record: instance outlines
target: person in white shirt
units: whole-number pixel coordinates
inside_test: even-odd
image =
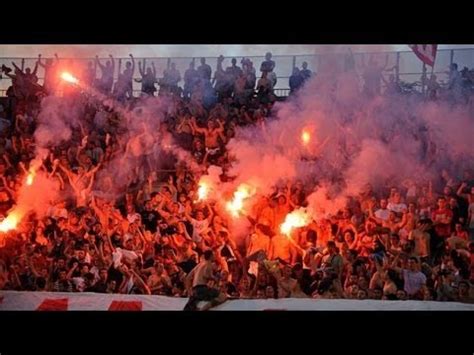
[[[197,211],[196,218],[192,218],[186,211],[185,216],[188,221],[192,224],[193,228],[193,233],[192,238],[194,242],[199,243],[202,241],[202,235],[208,231],[210,225],[214,214],[211,207],[207,204],[206,204],[209,214],[206,219],[204,213],[202,210]]]
[[[398,214],[404,213],[402,212],[407,209],[407,205],[401,201],[401,194],[398,192],[396,192],[393,197],[392,201],[388,203],[387,207],[389,211],[390,210]]]
[[[59,201],[59,202],[49,208],[47,212],[47,215],[55,219],[62,218],[66,218],[66,220],[68,216],[68,212],[65,207],[66,205],[65,201]]]
[[[380,208],[374,212],[375,216],[375,217],[384,221],[387,221],[389,217],[390,211],[387,207],[388,206],[387,201],[386,199],[381,199],[380,202]]]

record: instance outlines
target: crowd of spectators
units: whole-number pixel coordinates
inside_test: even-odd
[[[299,179],[277,187],[274,194],[261,197],[249,216],[252,226],[244,243],[237,243],[229,226],[229,216],[218,210],[212,201],[196,201],[199,175],[177,160],[166,173],[154,167],[142,175],[131,175],[127,190],[113,202],[99,196],[95,179],[99,170],[121,151],[115,132],[122,118],[120,113],[104,110],[86,101],[86,114],[81,131],[51,150],[41,168],[61,185],[61,197],[52,203],[45,218],[28,215],[15,230],[0,235],[0,290],[147,294],[191,298],[185,309],[196,309],[200,300],[212,301],[206,307],[234,298],[291,298],[402,300],[473,301],[471,283],[474,278],[474,177],[470,171],[461,172],[461,177],[443,170],[438,181],[428,182],[408,181],[400,186],[388,186],[386,190],[375,191],[369,186],[336,215],[297,229],[290,239],[280,233],[279,227],[288,213],[297,207],[306,205],[307,190]],[[239,68],[236,58],[224,71],[221,56],[214,75],[203,57],[198,68],[192,62],[184,74],[184,88],[178,87],[181,75],[172,62],[159,81],[154,67],[144,68],[139,64],[143,95],[153,96],[157,90],[155,84],[159,85],[159,96],[168,96],[175,104],[162,125],[204,170],[212,164],[222,167],[221,181],[231,181],[234,177],[228,175],[231,159],[225,146],[235,134],[236,125],[265,125],[274,103],[275,63],[268,53],[260,68],[261,76],[257,82],[255,69],[251,60],[243,59]],[[43,63],[40,57],[33,71],[16,67],[12,74],[6,66],[2,71],[13,80],[12,91],[16,101],[12,117],[3,116],[0,137],[0,222],[14,206],[35,151],[34,133],[41,100],[57,90],[55,67],[61,65],[58,57]],[[91,63],[80,78],[85,82],[130,107],[139,106],[141,99],[133,97],[132,88],[135,66],[134,59],[131,55],[116,83],[113,76],[115,62],[112,57],[104,64],[97,60],[102,75],[96,79]],[[289,84],[293,92],[313,75],[305,62],[301,70],[295,68]],[[365,74],[365,90],[371,95],[379,95],[380,82],[369,69]],[[37,66],[43,66],[46,72],[43,85],[38,85]],[[94,117],[104,115],[102,129],[96,129]],[[70,99],[63,88],[64,101]],[[379,75],[384,69],[377,67]]]

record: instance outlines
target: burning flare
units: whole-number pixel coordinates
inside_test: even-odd
[[[20,219],[19,214],[14,211],[8,215],[1,223],[0,221],[0,232],[4,232],[5,233],[11,230],[15,229]]]
[[[197,192],[198,194],[198,200],[201,201],[207,199],[207,198],[209,194],[209,186],[206,182],[202,181],[199,182],[199,187]]]
[[[30,171],[27,176],[26,181],[26,185],[31,186],[34,180],[36,174],[34,170],[30,170]]]
[[[241,213],[243,208],[243,204],[244,200],[248,198],[252,195],[250,187],[246,185],[242,184],[241,184],[234,193],[233,199],[230,201],[226,203],[226,208],[230,213],[233,217],[238,217]]]
[[[280,227],[280,232],[290,237],[291,232],[296,228],[303,227],[307,225],[311,222],[311,217],[305,209],[298,209],[286,215],[285,220]]]
[[[73,76],[73,75],[68,72],[63,72],[61,75],[61,79],[62,79],[68,82],[73,84],[77,84],[79,83],[78,79]]]
[[[311,139],[311,135],[309,131],[305,127],[302,132],[301,135],[301,139],[304,145],[308,145]]]

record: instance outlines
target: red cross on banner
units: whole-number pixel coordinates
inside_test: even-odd
[[[142,311],[142,302],[138,301],[112,301],[112,302],[108,310],[111,311]]]
[[[67,311],[68,309],[68,300],[69,299],[66,298],[62,299],[44,299],[37,309],[37,311]]]

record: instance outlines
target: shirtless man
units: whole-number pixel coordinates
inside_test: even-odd
[[[273,274],[277,280],[279,298],[306,298],[307,296],[302,292],[299,284],[297,279],[291,277],[292,273],[292,269],[290,265],[286,265],[282,268],[281,273],[273,273]]]
[[[130,58],[131,58],[131,62],[129,61],[126,62],[126,68],[123,72],[123,77],[125,88],[125,94],[128,98],[132,98],[133,96],[133,77],[135,69],[135,62],[134,58],[132,54],[129,54]]]
[[[250,235],[247,240],[247,246],[246,251],[247,251],[246,255],[249,256],[261,250],[263,250],[268,256],[270,249],[270,237],[264,233],[263,228],[265,227],[261,224],[257,224],[255,228],[255,232]]]
[[[219,151],[219,143],[218,139],[219,137],[223,140],[225,139],[224,134],[224,127],[222,123],[218,120],[208,122],[208,128],[201,128],[197,126],[194,116],[191,120],[191,126],[195,134],[196,133],[203,134],[205,143],[206,151],[208,151],[211,156],[216,155]]]
[[[63,171],[64,171],[69,180],[70,184],[74,191],[76,196],[76,203],[77,207],[87,206],[94,181],[95,174],[98,170],[100,168],[100,164],[95,167],[87,172],[80,166],[78,169],[77,175],[70,170],[58,163],[58,167]]]
[[[270,251],[270,259],[272,260],[279,259],[287,263],[290,263],[296,252],[294,246],[291,242],[287,236],[280,233],[276,234],[271,240]]]
[[[55,84],[56,79],[55,76],[55,71],[59,63],[59,59],[57,55],[58,54],[54,54],[56,60],[53,63],[53,60],[48,58],[45,63],[41,63],[41,55],[42,54],[38,55],[38,65],[44,68],[44,82],[43,86],[45,90],[49,93],[52,91]]]
[[[213,268],[213,264],[215,257],[212,250],[208,250],[204,252],[204,258],[188,275],[186,279],[186,285],[190,294],[190,298],[185,306],[184,310],[197,310],[197,304],[201,301],[210,301],[207,305],[200,309],[202,311],[207,310],[224,302],[226,298],[225,294],[214,288],[208,286],[209,282],[214,281],[218,281],[218,278],[214,275]]]

